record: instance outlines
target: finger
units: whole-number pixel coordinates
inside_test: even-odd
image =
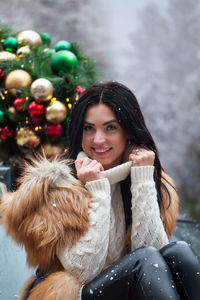
[[[84,159],[83,157],[82,166],[84,167],[91,163],[92,161],[90,158],[86,157]]]
[[[104,170],[103,166],[102,165],[101,163],[100,166],[100,171],[103,172]]]
[[[102,165],[102,164],[95,160],[92,161],[88,164],[87,169],[93,171],[98,172],[96,171],[100,172],[105,170],[104,169]]]
[[[79,160],[75,160],[75,166],[76,170],[79,169],[81,168],[79,167],[81,167],[83,162],[82,159],[77,159]]]
[[[104,170],[104,169],[101,163],[96,160],[92,160],[89,164],[89,166],[94,167],[92,166],[97,166],[101,171]]]

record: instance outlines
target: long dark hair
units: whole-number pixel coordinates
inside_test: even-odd
[[[145,123],[144,118],[137,100],[132,91],[122,84],[117,82],[106,82],[104,83],[97,83],[86,89],[86,90],[75,105],[72,112],[68,130],[69,135],[68,139],[69,143],[69,148],[66,155],[68,158],[75,159],[81,150],[83,126],[85,115],[88,106],[95,105],[103,103],[111,107],[115,113],[118,121],[129,137],[129,143],[136,146],[144,146],[151,150],[155,153],[155,160],[154,164],[155,168],[154,176],[158,197],[159,206],[162,202],[161,183],[161,175],[162,167],[159,158],[159,154],[154,141]],[[126,181],[121,183],[122,191],[122,196],[130,199],[130,190],[126,185],[130,185],[130,177]],[[126,218],[130,219],[130,216]]]

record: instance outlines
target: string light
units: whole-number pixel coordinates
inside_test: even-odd
[[[51,99],[51,103],[55,102],[57,100],[56,97],[54,97]]]
[[[2,100],[5,100],[5,97],[1,91],[0,90],[0,95]]]
[[[68,150],[68,148],[66,148],[65,147],[64,152],[67,152]]]
[[[72,104],[70,102],[68,105],[69,110],[70,109],[72,108]]]
[[[42,126],[36,126],[34,129],[36,132],[40,130],[42,130]]]
[[[68,98],[66,98],[66,102],[69,102],[71,100]]]
[[[78,101],[79,100],[79,96],[76,96],[75,99],[75,101]]]
[[[28,101],[29,99],[28,95],[27,97],[26,95],[25,100]]]

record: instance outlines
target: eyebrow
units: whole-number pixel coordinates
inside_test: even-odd
[[[115,119],[111,120],[110,120],[102,124],[104,126],[114,122],[116,123],[120,123]],[[91,126],[95,126],[95,124],[85,121],[84,124],[90,125]]]

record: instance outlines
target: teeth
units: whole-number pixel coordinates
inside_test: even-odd
[[[109,148],[105,149],[97,149],[99,150],[95,149],[95,151],[101,153],[105,152],[109,150]]]

